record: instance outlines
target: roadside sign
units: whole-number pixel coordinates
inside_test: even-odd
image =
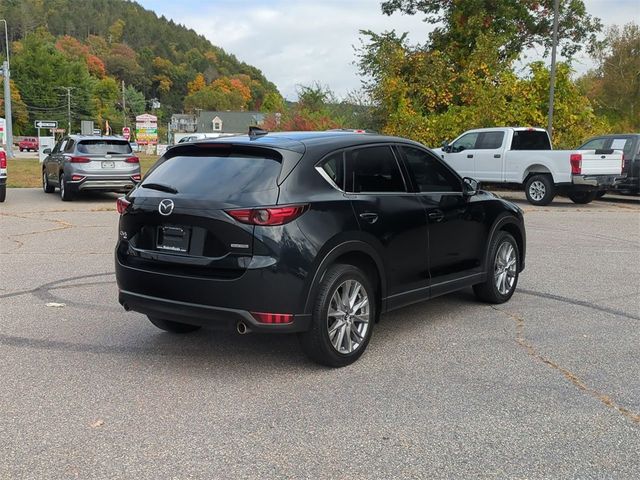
[[[34,127],[37,129],[55,129],[58,127],[58,123],[59,122],[55,121],[36,120],[34,123]]]
[[[93,131],[93,135],[101,135],[102,133],[100,129],[95,129],[94,127]]]
[[[123,127],[122,132],[124,138],[128,141],[130,138],[131,131],[129,127]]]
[[[66,130],[61,128],[57,128],[55,129],[51,129],[52,133],[59,133],[64,134]]]

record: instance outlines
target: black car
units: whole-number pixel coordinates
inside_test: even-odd
[[[640,133],[634,134],[613,134],[594,137],[586,141],[579,149],[620,150],[623,152],[623,166],[622,171],[623,177],[613,185],[613,189],[621,193],[640,194]]]
[[[121,214],[116,255],[116,271],[120,302],[125,309],[144,313],[155,326],[171,332],[189,332],[206,325],[236,328],[238,332],[298,333],[304,351],[317,362],[336,367],[352,363],[364,352],[381,313],[471,286],[480,300],[496,303],[506,302],[512,295],[525,262],[525,232],[522,209],[488,192],[476,191],[477,182],[461,178],[423,145],[401,138],[343,132],[257,133],[249,135],[202,141],[174,147],[158,160],[139,186],[117,202]]]

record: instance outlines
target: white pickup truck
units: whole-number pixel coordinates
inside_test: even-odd
[[[444,142],[442,148],[434,150],[447,163],[463,177],[471,177],[485,184],[507,184],[513,186],[523,186],[528,200],[533,205],[548,205],[557,193],[566,194],[574,203],[585,204],[595,199],[599,191],[608,190],[621,175],[623,160],[623,152],[615,150],[553,150],[546,130],[539,128],[526,128],[486,128],[467,131],[450,143]]]

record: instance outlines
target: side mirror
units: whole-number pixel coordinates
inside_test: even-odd
[[[51,154],[52,150],[49,148],[45,148],[42,153],[45,154]]]
[[[463,177],[463,192],[465,196],[471,196],[476,195],[479,188],[479,184],[477,180],[469,177]]]

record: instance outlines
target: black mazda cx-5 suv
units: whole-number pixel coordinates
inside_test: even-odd
[[[253,130],[249,135],[197,141],[176,146],[159,159],[140,184],[117,204],[121,218],[115,258],[119,300],[125,309],[145,313],[154,325],[169,332],[186,333],[204,326],[233,328],[240,332],[298,333],[303,350],[315,361],[337,368],[354,362],[364,352],[381,313],[471,286],[480,300],[495,303],[505,302],[512,296],[525,263],[525,231],[522,210],[515,205],[478,189],[474,180],[461,178],[423,145],[402,138],[334,131],[278,133]]]

